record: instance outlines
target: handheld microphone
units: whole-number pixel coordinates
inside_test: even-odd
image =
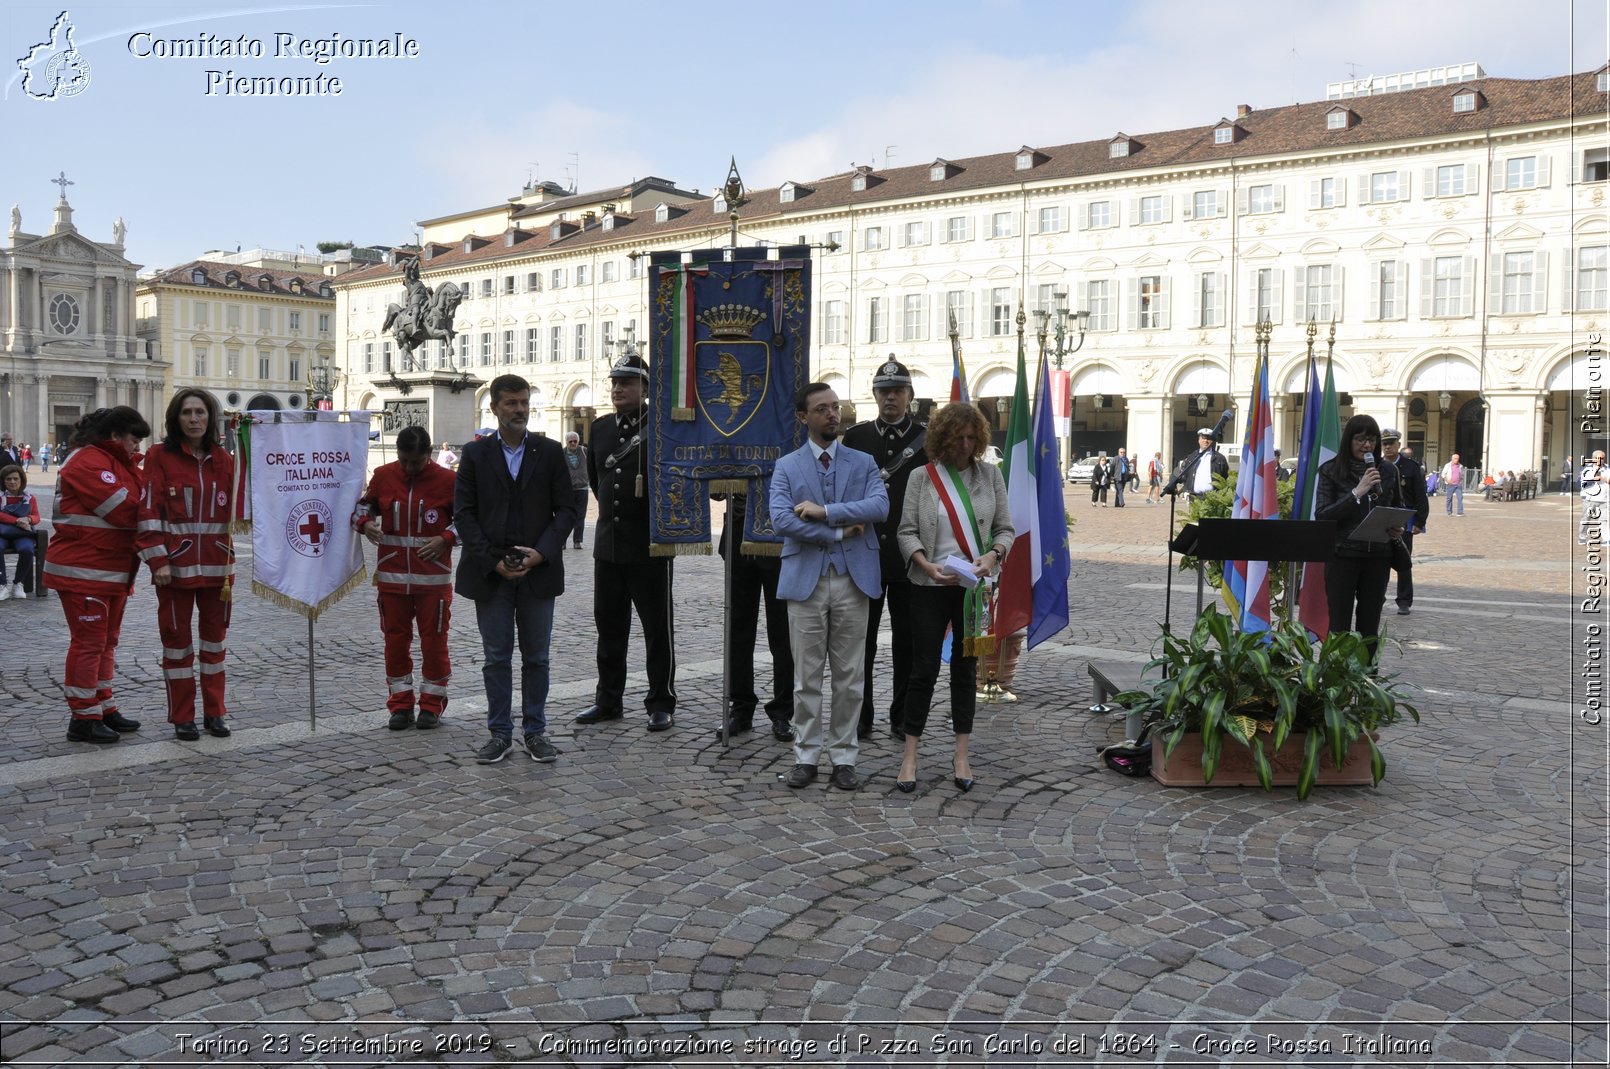
[[[1368,451],[1364,454],[1363,460],[1368,467],[1376,467],[1376,458],[1374,452]],[[1373,500],[1376,495],[1373,489],[1368,496]]]

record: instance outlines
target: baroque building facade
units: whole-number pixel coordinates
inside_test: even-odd
[[[123,220],[114,223],[111,242],[99,242],[83,236],[74,224],[64,178],[51,225],[44,235],[23,231],[21,208],[13,206],[6,243],[0,250],[0,333],[5,349],[0,355],[0,378],[5,382],[3,425],[20,443],[62,445],[80,417],[98,408],[127,403],[148,415],[161,401],[166,366],[147,355],[135,336],[134,295],[138,266],[125,257]]]
[[[307,407],[312,373],[318,364],[332,365],[337,355],[335,324],[336,301],[323,257],[253,251],[240,254],[214,254],[145,276],[137,287],[138,334],[147,352],[170,368],[167,391],[192,386],[207,390],[218,401],[220,411],[299,409]]]
[[[1277,443],[1292,452],[1301,423],[1309,322],[1322,360],[1334,322],[1336,378],[1345,406],[1396,427],[1434,465],[1456,451],[1475,466],[1556,470],[1565,455],[1579,456],[1597,425],[1607,307],[1610,170],[1606,70],[1537,80],[1488,78],[1471,64],[1456,77],[1402,76],[1389,92],[1333,86],[1326,100],[1258,110],[1241,105],[1206,125],[883,170],[867,168],[750,192],[740,208],[740,243],[814,246],[813,374],[868,411],[872,371],[892,353],[913,368],[919,399],[948,397],[951,361],[948,323],[954,316],[973,393],[1002,432],[1014,388],[1018,308],[1029,310],[1029,357],[1036,357],[1036,312],[1087,312],[1083,345],[1067,359],[1073,452],[1129,446],[1132,455],[1180,455],[1224,407],[1245,408],[1255,367],[1254,323],[1272,321],[1271,376]],[[533,426],[551,435],[584,428],[606,391],[607,362],[647,329],[647,253],[669,250],[716,256],[728,242],[729,208],[723,199],[656,182],[551,200],[543,213],[519,203],[427,221],[433,239],[335,283],[351,403],[377,409],[397,394],[393,345],[380,331],[389,303],[402,301],[401,257],[418,253],[425,283],[453,282],[465,291],[452,358],[438,342],[423,350],[431,367],[458,367],[483,380],[510,370],[533,382]]]

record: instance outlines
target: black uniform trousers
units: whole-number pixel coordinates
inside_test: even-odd
[[[674,713],[677,701],[674,686],[673,611],[671,594],[672,560],[667,557],[631,564],[594,560],[594,616],[598,639],[597,664],[599,677],[595,692],[595,703],[599,709],[614,713],[622,712],[627,669],[631,617],[629,610],[635,608],[644,636],[647,657],[648,691],[644,701],[646,710]]]
[[[740,554],[734,566],[730,662],[732,684],[731,703],[732,719],[739,724],[750,723],[759,701],[755,685],[754,654],[761,605],[765,608],[767,642],[772,661],[772,698],[764,704],[767,715],[791,718],[793,706],[794,664],[790,641],[787,603],[779,600],[776,595],[780,564],[779,558],[758,558]]]
[[[879,627],[883,610],[887,602],[891,627],[891,674],[892,691],[889,709],[889,722],[892,728],[901,728],[912,665],[911,583],[907,579],[900,579],[884,583],[882,596],[869,600],[868,618],[864,659],[864,696],[859,721],[860,729],[870,730],[876,723],[872,683],[877,653]]]
[[[1329,630],[1333,632],[1355,630],[1365,638],[1371,664],[1377,663],[1380,625],[1387,587],[1391,576],[1391,561],[1387,556],[1373,557],[1338,556],[1325,564],[1325,582],[1329,611]]]
[[[1410,555],[1404,559],[1402,568],[1396,568],[1397,582],[1395,600],[1397,605],[1404,608],[1412,607],[1413,601],[1412,558],[1413,532],[1407,525],[1400,539]]]

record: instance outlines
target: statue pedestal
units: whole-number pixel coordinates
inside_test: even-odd
[[[477,392],[484,382],[465,373],[439,371],[395,373],[388,379],[374,382],[382,397],[381,451],[388,456],[394,452],[396,433],[408,426],[422,426],[429,433],[434,450],[447,443],[458,449],[466,442],[472,440],[477,429]]]

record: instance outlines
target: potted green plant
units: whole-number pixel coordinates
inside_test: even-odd
[[[1237,763],[1249,774],[1229,785],[1256,783],[1270,791],[1277,782],[1295,783],[1298,798],[1306,798],[1316,782],[1340,782],[1328,770],[1354,769],[1348,782],[1377,784],[1385,774],[1385,761],[1375,740],[1379,729],[1410,716],[1418,723],[1418,710],[1403,697],[1392,677],[1379,677],[1371,667],[1362,637],[1343,631],[1315,644],[1300,624],[1286,621],[1265,632],[1236,632],[1229,617],[1210,610],[1200,616],[1186,638],[1164,634],[1161,654],[1146,665],[1145,675],[1162,668],[1165,674],[1147,690],[1130,690],[1114,696],[1112,702],[1142,715],[1151,728],[1154,777],[1163,782],[1211,784],[1225,762]],[[1178,762],[1170,772],[1170,759],[1188,738],[1200,749],[1200,762],[1186,761],[1189,771],[1181,775]]]

